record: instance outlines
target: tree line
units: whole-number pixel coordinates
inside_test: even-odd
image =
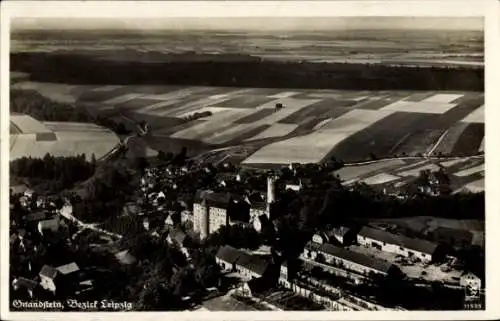
[[[228,57],[227,59],[206,55],[187,54],[184,59],[168,59],[169,55],[163,55],[163,61],[143,63],[139,61],[115,61],[98,59],[92,56],[63,53],[33,53],[11,53],[11,65],[13,70],[31,73],[32,80],[80,84],[154,84],[187,85],[286,88],[328,88],[358,90],[458,90],[480,91],[484,90],[484,69],[463,67],[431,67],[393,66],[378,64],[319,63],[312,62],[287,62],[267,60],[244,55],[235,59]]]
[[[88,162],[85,155],[81,155],[66,157],[55,157],[47,153],[43,159],[24,157],[11,161],[10,166],[10,172],[12,176],[23,179],[28,181],[30,186],[37,186],[48,192],[59,192],[89,178],[94,174],[96,167],[96,160],[94,154]]]
[[[44,96],[35,90],[21,89],[10,89],[10,111],[16,113],[27,114],[40,121],[71,122],[75,122],[94,123],[112,130],[119,135],[124,135],[132,133],[123,122],[101,116],[93,117],[88,114],[81,109],[77,108],[74,104],[58,102]]]

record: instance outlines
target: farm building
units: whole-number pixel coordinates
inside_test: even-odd
[[[27,115],[17,114],[10,115],[10,160],[14,160],[22,157],[43,158],[47,153],[55,157],[65,157],[85,154],[89,161],[94,153],[96,159],[100,159],[104,156],[119,144],[119,138],[111,131],[103,127],[89,123],[63,122],[41,122]]]
[[[312,241],[319,244],[327,243],[343,245],[349,245],[355,243],[356,235],[354,230],[344,226],[339,226],[341,227],[334,228],[328,231],[321,231],[313,235]]]
[[[411,238],[401,235],[394,234],[389,232],[364,226],[358,233],[357,238],[358,243],[365,246],[374,247],[380,250],[401,255],[407,257],[416,257],[424,261],[429,262],[436,259],[439,255],[438,244],[430,241],[415,238]]]
[[[216,255],[216,261],[224,271],[237,272],[241,278],[249,280],[262,277],[268,269],[270,265],[268,261],[258,256],[249,254],[243,251],[227,245],[220,248]]]
[[[330,265],[336,266],[342,269],[365,275],[372,273],[383,275],[401,275],[401,272],[398,267],[389,262],[375,258],[359,253],[347,250],[343,248],[327,243],[321,245],[316,243],[316,245],[308,246],[304,252],[304,256],[307,258],[318,260]]]

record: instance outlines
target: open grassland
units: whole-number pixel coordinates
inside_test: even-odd
[[[155,141],[155,148],[163,149],[161,141],[165,140],[165,147],[172,143],[166,140],[185,143],[188,148],[192,145],[201,146],[206,149],[238,145],[249,146],[249,154],[238,156],[246,165],[321,162],[332,157],[347,162],[351,162],[390,157],[433,155],[454,156],[467,156],[477,154],[482,150],[484,135],[484,95],[478,92],[363,91],[300,89],[281,89],[134,85],[72,86],[19,82],[16,86],[25,86],[42,91],[51,86],[50,91],[53,98],[65,99],[69,97],[75,101],[78,108],[84,108],[93,115],[104,115],[110,117],[126,117],[138,121],[147,121],[151,129],[151,140]],[[213,115],[187,121],[186,116],[209,110]],[[276,104],[282,104],[284,108],[276,109]]]

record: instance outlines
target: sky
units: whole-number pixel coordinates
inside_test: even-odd
[[[309,17],[305,18],[185,18],[145,19],[129,18],[125,19],[65,18],[20,18],[12,19],[12,30],[29,29],[47,29],[70,30],[74,29],[93,30],[104,29],[127,30],[190,30],[194,29],[217,30],[242,30],[255,31],[278,30],[328,30],[351,29],[406,29],[429,30],[435,29],[450,30],[483,30],[483,18],[479,17],[440,18],[412,17]]]

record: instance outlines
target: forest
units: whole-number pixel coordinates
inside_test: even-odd
[[[163,54],[160,59],[149,60],[103,59],[89,55],[79,55],[78,53],[56,52],[49,53],[30,52],[28,53],[11,53],[11,70],[30,73],[33,81],[64,83],[71,84],[144,84],[185,85],[274,88],[321,88],[363,90],[451,90],[484,91],[484,69],[475,69],[463,67],[435,67],[395,66],[376,64],[328,63],[270,61],[251,56],[242,55],[227,58],[216,55],[185,54],[172,57]]]
[[[43,159],[28,158],[24,157],[10,162],[10,171],[11,179],[21,179],[27,181],[29,186],[33,186],[38,190],[43,190],[45,194],[57,193],[91,177],[94,173],[96,168],[96,161],[94,155],[89,163],[84,155],[80,155],[72,157],[55,157],[47,153]]]

